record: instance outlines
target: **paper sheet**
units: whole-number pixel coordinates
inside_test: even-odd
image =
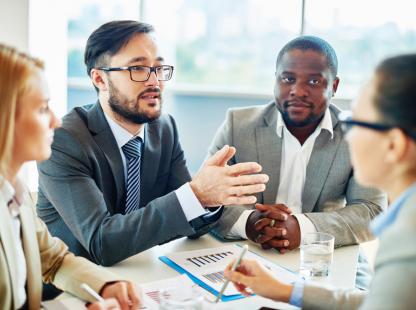
[[[198,250],[174,253],[165,256],[176,264],[197,278],[197,279],[211,287],[216,291],[220,291],[222,286],[225,281],[223,271],[232,259],[237,258],[241,250],[240,246],[234,244],[228,246]],[[254,259],[258,261],[262,264],[278,277],[280,281],[287,283],[293,283],[298,277],[296,274],[282,267],[277,265],[254,253],[255,252],[248,251],[244,257],[247,259]],[[240,294],[232,285],[228,285],[224,293],[225,296]]]
[[[205,290],[200,287],[191,280],[187,275],[184,274],[179,276],[171,278],[161,280],[147,283],[140,285],[143,293],[144,302],[147,309],[151,310],[155,310],[159,309],[159,293],[161,290],[168,289],[174,287],[179,287],[184,290],[190,290],[193,288],[197,289],[203,297],[213,296]]]
[[[41,303],[42,308],[46,310],[63,310],[82,309],[86,309],[85,304],[85,302],[77,298],[73,297],[72,298],[68,298],[49,300],[51,301],[45,301]]]
[[[159,310],[159,291],[174,287],[179,287],[188,290],[192,289],[193,287],[200,291],[202,296],[213,296],[205,290],[201,288],[191,280],[186,274],[175,277],[161,280],[138,285],[142,291],[142,301],[143,307],[139,309],[154,310]],[[85,304],[86,302],[74,297],[72,298],[67,298],[51,300],[51,301],[42,302],[42,307],[46,310],[63,310],[82,309],[86,309]]]

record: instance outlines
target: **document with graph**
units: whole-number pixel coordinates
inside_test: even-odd
[[[228,246],[198,250],[173,253],[158,258],[173,268],[181,273],[186,273],[194,282],[203,287],[215,295],[217,295],[225,281],[223,272],[225,268],[232,259],[237,257],[241,251],[241,246],[234,244]],[[293,283],[298,277],[298,275],[287,269],[275,264],[253,252],[248,251],[244,257],[247,259],[254,259],[260,262],[281,280],[286,283]],[[244,297],[231,284],[226,287],[222,300],[225,301]]]
[[[205,290],[193,282],[186,274],[182,274],[182,275],[174,277],[142,284],[140,286],[142,292],[144,308],[143,307],[140,309],[157,310],[160,308],[160,293],[161,291],[179,287],[182,290],[188,291],[193,289],[199,292],[201,296],[205,296],[209,297],[210,294]],[[164,294],[166,295],[166,290]]]

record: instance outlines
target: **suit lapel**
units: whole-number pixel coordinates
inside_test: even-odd
[[[305,213],[312,212],[326,181],[336,154],[342,140],[341,136],[335,128],[338,121],[334,114],[335,113],[330,107],[332,123],[334,129],[333,133],[335,133],[332,140],[329,132],[325,130],[321,131],[315,142],[306,172],[306,178],[302,198],[302,211]]]
[[[12,220],[11,222],[10,214],[8,210],[7,203],[1,196],[0,199],[0,234],[1,242],[3,246],[5,254],[7,260],[8,268],[10,272],[10,280],[13,292],[14,305],[18,304],[17,303],[17,298],[16,294],[17,290],[14,271],[18,270],[17,269],[16,262],[16,245],[14,244],[13,231]]]
[[[91,131],[95,133],[94,140],[104,153],[114,177],[118,197],[120,197],[114,201],[124,201],[123,199],[125,191],[125,181],[123,163],[117,143],[104,115],[104,113],[99,103],[96,103],[88,112],[88,126]],[[117,211],[122,206],[117,206]]]
[[[258,153],[259,164],[263,167],[263,173],[266,173],[269,177],[269,181],[263,194],[263,203],[271,204],[275,203],[280,180],[281,153],[282,145],[282,139],[278,136],[276,131],[277,119],[277,114],[278,112],[273,101],[265,112],[264,119],[266,126],[258,127],[256,129],[256,145]]]
[[[40,304],[40,299],[42,288],[42,275],[38,241],[37,238],[33,212],[30,206],[26,205],[22,205],[20,208],[20,217],[22,229],[22,237],[27,269],[27,291],[29,304],[37,305]]]
[[[157,120],[145,126],[144,147],[144,151],[142,155],[141,162],[140,170],[141,176],[141,184],[140,189],[141,197],[141,201],[140,205],[144,206],[147,201],[146,193],[151,192],[151,188],[155,183],[158,173],[159,164],[162,152],[161,147],[161,138],[158,133],[159,129],[159,123]]]

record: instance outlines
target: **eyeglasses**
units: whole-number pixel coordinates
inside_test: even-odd
[[[372,122],[359,121],[352,119],[351,113],[345,111],[338,114],[340,125],[341,123],[341,129],[344,135],[345,135],[350,131],[353,126],[358,126],[382,132],[390,130],[394,128],[399,128],[407,135],[411,138],[416,141],[416,133],[410,131],[404,128],[397,126],[390,125]]]
[[[391,129],[395,127],[396,126],[393,126],[377,123],[353,120],[352,117],[351,113],[347,112],[343,112],[339,114],[339,118],[342,132],[345,134],[350,131],[350,129],[354,126],[358,126],[367,128],[372,129],[378,131],[386,131]]]
[[[150,77],[151,73],[154,72],[159,82],[160,81],[166,81],[170,80],[173,74],[174,67],[169,65],[162,65],[160,66],[151,67],[147,66],[139,66],[117,67],[101,67],[97,68],[97,69],[109,72],[112,71],[121,71],[128,70],[130,73],[130,80],[137,82],[143,82],[147,81]]]

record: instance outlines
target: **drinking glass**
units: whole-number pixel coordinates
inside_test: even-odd
[[[302,237],[300,248],[300,274],[307,278],[320,277],[327,277],[329,276],[333,259],[334,245],[334,237],[328,233],[318,232],[313,233],[308,233],[303,236]]]

